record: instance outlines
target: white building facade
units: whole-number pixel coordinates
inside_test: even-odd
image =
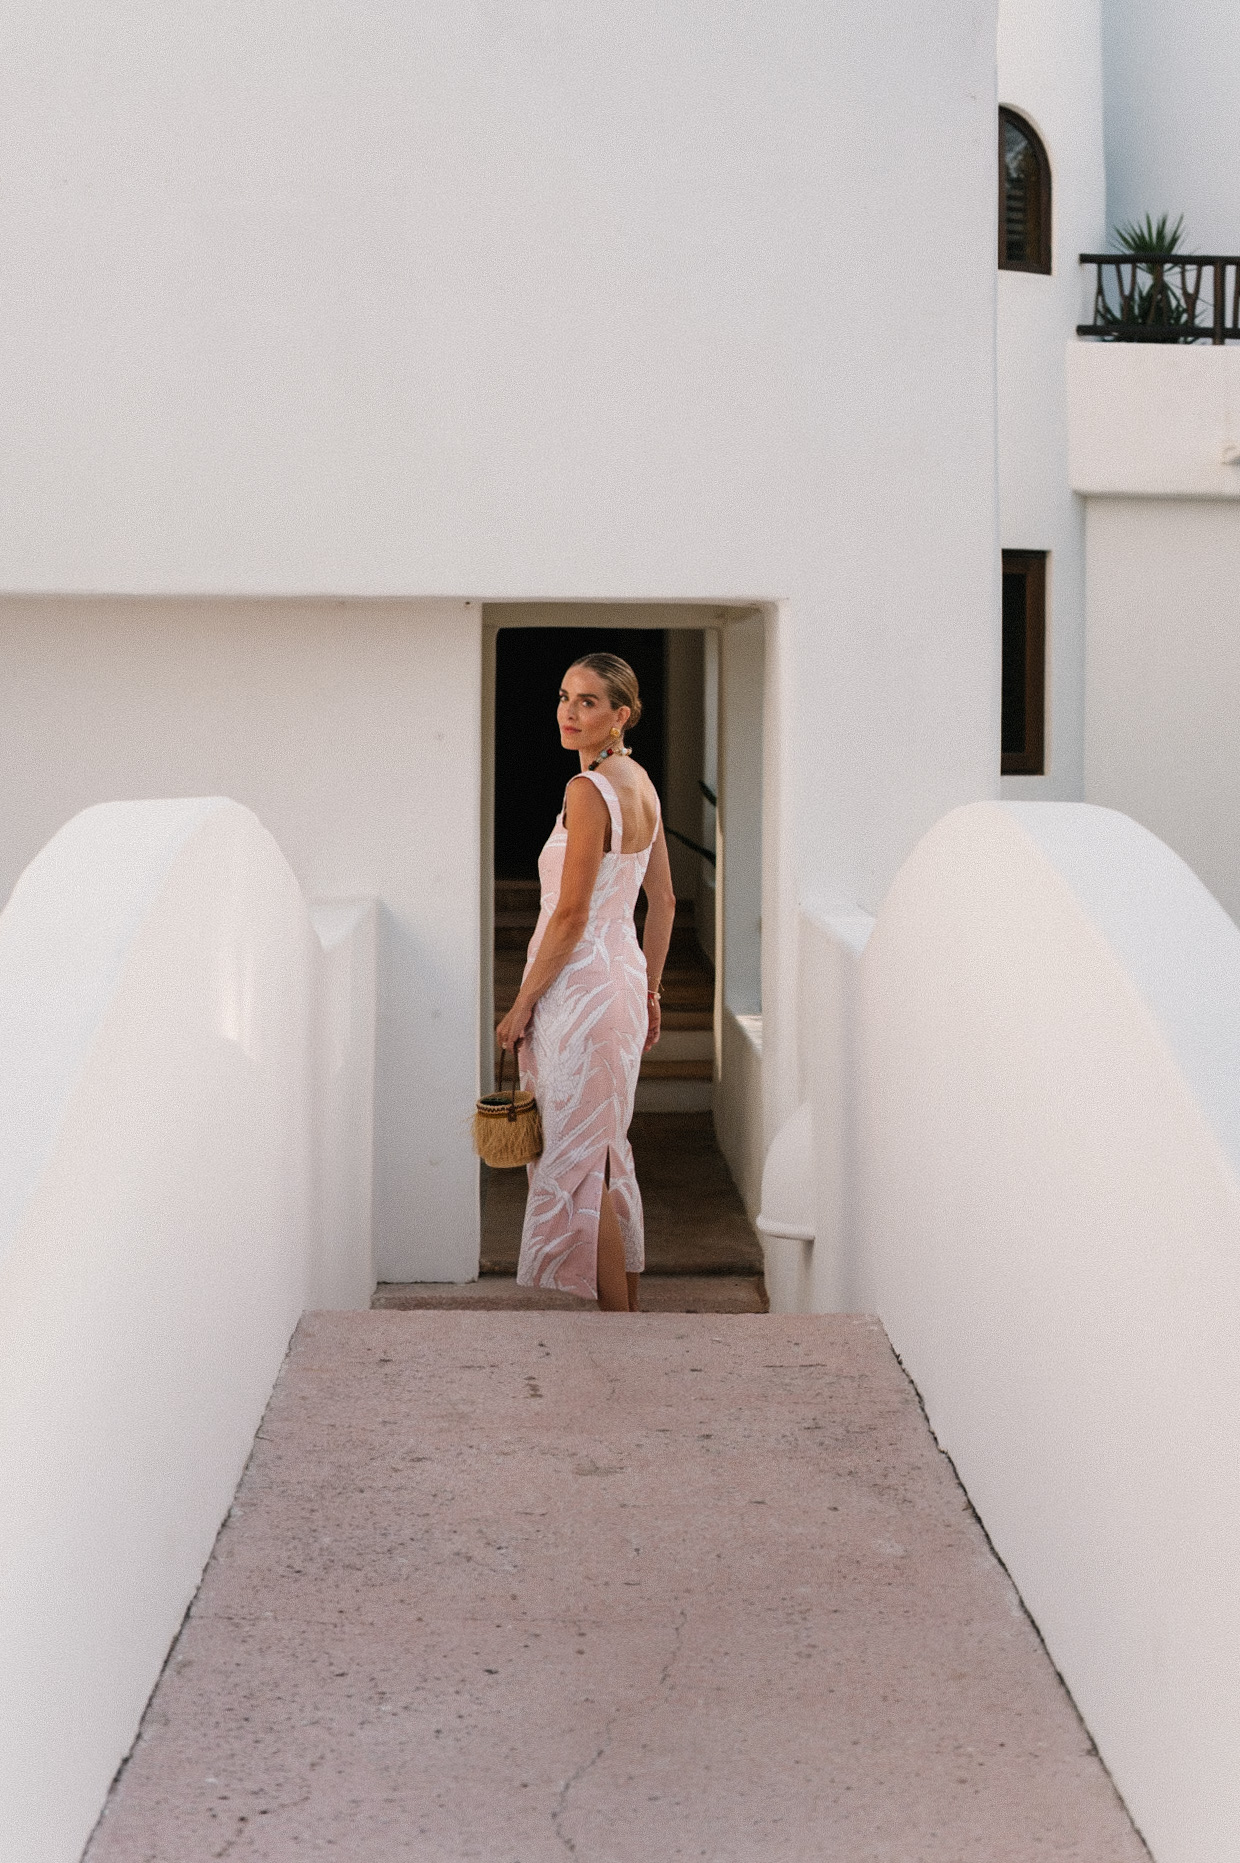
[[[917,838],[956,803],[990,797],[1100,801],[1132,813],[1190,860],[1233,914],[1240,910],[1240,766],[1230,748],[1240,444],[1240,347],[1099,345],[1076,337],[1092,288],[1078,260],[1120,218],[1182,210],[1199,245],[1239,244],[1220,164],[1240,48],[1229,12],[1209,8],[1186,37],[1143,5],[1003,0],[996,19],[953,9],[934,31],[910,13],[846,31],[821,8],[638,9],[588,26],[567,6],[311,8],[291,63],[281,18],[260,10],[132,9],[122,21],[18,7],[5,120],[10,184],[0,208],[12,279],[0,513],[4,711],[0,891],[79,807],[115,799],[227,793],[256,809],[312,897],[374,896],[380,904],[375,1223],[381,1277],[466,1279],[477,1270],[477,1194],[465,1119],[489,1052],[489,733],[546,730],[545,720],[509,720],[488,675],[494,629],[593,616],[610,624],[707,631],[733,715],[721,717],[723,851],[716,1110],[728,1157],[753,1209],[766,1145],[804,1096],[797,1023],[797,909],[873,912]],[[1045,562],[1044,740],[1038,765],[999,779],[998,550]],[[1046,270],[995,268],[995,106],[1015,111],[1041,141],[1050,174]]]
[[[1182,21],[1147,0],[1019,0],[870,9],[687,0],[588,10],[561,0],[317,0],[298,9],[138,0],[122,11],[12,0],[0,84],[0,246],[7,258],[0,504],[0,899],[0,1018],[9,1035],[0,1112],[25,1143],[0,1146],[4,1467],[44,1511],[0,1521],[10,1640],[36,1679],[54,1655],[82,1722],[47,1835],[49,1736],[25,1712],[33,1683],[1,1688],[0,1832],[34,1830],[20,1863],[73,1863],[193,1587],[301,1307],[365,1303],[373,1279],[467,1281],[479,1271],[478,1175],[469,1118],[491,1058],[494,742],[551,732],[495,678],[498,631],[573,624],[668,632],[670,794],[716,796],[689,825],[717,838],[717,887],[677,854],[717,961],[713,1100],[720,1141],[752,1214],[762,1200],[776,1306],[877,1310],[1160,1863],[1211,1863],[1240,1849],[1235,1340],[1240,1321],[1240,842],[1240,345],[1094,342],[1087,253],[1121,220],[1181,211],[1199,249],[1240,250],[1230,159],[1240,25],[1220,0]],[[1037,750],[1004,776],[1004,556],[1041,566]],[[1003,264],[996,133],[1004,109],[1043,152],[1038,255]],[[65,1456],[54,1484],[26,1479],[61,1439],[90,1461],[92,1540],[77,1531],[86,1472]],[[213,1472],[206,1499],[167,1478],[203,1456]],[[54,1586],[39,1561],[53,1541],[69,1563]],[[133,1578],[120,1598],[95,1545]]]
[[[481,1006],[483,617],[509,602],[693,605],[723,629],[760,612],[764,639],[762,816],[763,1128],[752,1155],[799,1097],[793,1022],[797,899],[876,905],[905,854],[946,808],[997,791],[996,505],[994,479],[994,15],[959,6],[931,21],[911,6],[843,28],[823,9],[637,7],[587,20],[571,6],[316,6],[299,17],[293,54],[283,13],[141,6],[118,18],[18,7],[7,77],[4,236],[12,277],[0,547],[5,681],[3,890],[68,814],[99,799],[224,793],[256,809],[314,896],[373,894],[380,900],[375,1222],[382,1278],[467,1278],[477,1270],[477,1191],[467,1123],[477,1081]]]
[[[1065,0],[1004,0],[998,12],[998,101],[1028,122],[1041,140],[1050,170],[1049,272],[998,269],[998,452],[1001,549],[1045,554],[1045,731],[1041,773],[1007,775],[1002,792],[1014,799],[1075,799],[1082,795],[1084,744],[1083,687],[1085,644],[1084,512],[1069,483],[1064,345],[1080,318],[1082,285],[1078,253],[1105,245],[1101,36],[1097,6]]]
[[[77,808],[112,798],[228,793],[257,810],[312,897],[372,895],[380,902],[375,1222],[382,1278],[468,1278],[477,1268],[476,1181],[464,1120],[486,1058],[489,923],[487,734],[547,726],[505,718],[486,665],[494,628],[592,614],[608,624],[759,631],[762,663],[734,680],[731,878],[716,1046],[719,1129],[751,1208],[766,1144],[803,1095],[795,1022],[796,906],[873,912],[916,839],[952,805],[999,793],[998,547],[1045,558],[1045,731],[1040,767],[1001,779],[1008,798],[1100,800],[1133,813],[1190,859],[1233,913],[1240,910],[1240,865],[1230,831],[1240,778],[1229,740],[1237,510],[1235,352],[1097,345],[1075,337],[1091,291],[1077,254],[1103,246],[1109,220],[1171,209],[1214,246],[1240,243],[1219,178],[1237,48],[1230,14],[1208,10],[1187,45],[1149,7],[1004,0],[996,19],[952,11],[939,32],[902,16],[844,34],[823,9],[641,9],[586,27],[571,8],[436,5],[308,12],[292,64],[280,18],[261,11],[131,10],[123,22],[19,9],[5,130],[12,183],[0,208],[12,275],[0,537],[5,693],[0,891]],[[995,269],[995,105],[1016,111],[1042,141],[1050,175],[1049,270]],[[1198,423],[1168,470],[1168,419]]]
[[[1240,776],[1236,724],[1240,690],[1240,344],[1082,345],[1069,357],[1072,483],[1086,506],[1087,628],[1085,796],[1135,816],[1192,864],[1233,918],[1240,916]],[[1240,207],[1234,185],[1233,129],[1240,88],[1240,17],[1217,0],[1194,15],[1189,33],[1149,0],[1107,0],[1103,13],[1109,223],[1155,215],[1183,216],[1188,250],[1220,256],[1240,254]],[[1236,324],[1235,267],[1225,273],[1228,325]]]

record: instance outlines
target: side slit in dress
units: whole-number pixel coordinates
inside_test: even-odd
[[[597,1241],[602,1192],[607,1181],[624,1243],[626,1273],[640,1273],[644,1266],[643,1212],[628,1135],[648,1021],[646,964],[632,916],[658,830],[658,814],[650,844],[636,853],[623,854],[623,821],[616,791],[599,773],[586,772],[606,802],[611,824],[611,852],[604,852],[592,893],[586,929],[560,974],[539,1000],[519,1050],[522,1086],[535,1093],[543,1121],[544,1151],[528,1169],[529,1189],[517,1278],[520,1285],[548,1287],[592,1298],[597,1295]],[[539,858],[542,910],[527,952],[527,975],[558,902],[567,837],[562,810]]]

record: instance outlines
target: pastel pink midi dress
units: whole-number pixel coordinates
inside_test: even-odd
[[[614,787],[598,773],[585,773],[606,801],[611,823],[611,852],[604,852],[592,893],[586,929],[562,971],[539,1000],[519,1049],[522,1085],[536,1094],[544,1128],[544,1152],[528,1169],[529,1190],[517,1276],[520,1285],[547,1287],[592,1298],[597,1294],[597,1241],[601,1199],[608,1164],[611,1197],[624,1240],[626,1272],[641,1272],[644,1266],[643,1212],[628,1135],[647,1026],[647,969],[632,917],[654,842],[639,852],[624,855],[622,814]],[[567,839],[562,810],[539,858],[542,910],[528,949],[527,974],[558,901]]]

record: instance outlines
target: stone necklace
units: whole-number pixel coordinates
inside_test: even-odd
[[[587,767],[587,773],[596,770],[603,761],[613,756],[629,757],[633,754],[629,748],[622,745],[614,747],[605,748]]]

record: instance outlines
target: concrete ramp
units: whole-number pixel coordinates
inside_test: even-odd
[[[488,1863],[651,1863],[700,1857],[719,1863],[1135,1863],[1147,1854],[875,1320],[862,1317],[395,1312],[311,1315],[301,1326],[207,1574],[87,1856],[90,1863],[299,1863],[322,1854],[364,1863],[478,1858]]]

